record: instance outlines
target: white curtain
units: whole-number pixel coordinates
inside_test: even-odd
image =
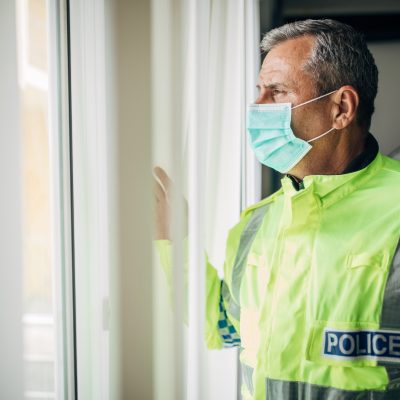
[[[259,199],[261,189],[260,168],[248,148],[245,133],[245,104],[254,99],[259,62],[259,31],[258,0],[217,1],[205,0],[200,1],[152,0],[153,38],[153,164],[162,166],[171,176],[178,192],[182,192],[189,202],[189,325],[187,329],[180,323],[179,308],[172,314],[167,302],[168,292],[160,267],[155,265],[155,307],[154,312],[155,336],[154,363],[155,367],[156,399],[162,399],[234,399],[239,398],[237,350],[207,351],[204,347],[202,314],[204,310],[204,249],[222,278],[226,236],[228,231],[238,220],[241,209]],[[183,269],[178,266],[184,262],[183,226],[184,212],[180,204],[175,204],[173,210],[174,262],[176,267],[175,280],[183,282]],[[187,344],[180,348],[181,339]]]

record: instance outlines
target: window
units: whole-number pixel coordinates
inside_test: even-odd
[[[70,307],[68,300],[71,296],[67,275],[71,253],[68,236],[70,202],[64,196],[69,184],[68,177],[65,173],[68,168],[68,159],[65,146],[65,136],[67,132],[62,125],[60,58],[61,50],[59,12],[63,3],[52,0],[19,0],[17,4],[18,52],[21,123],[23,255],[23,351],[25,399],[68,399],[72,391],[68,386],[71,378],[69,369],[70,347],[72,323],[67,311]],[[64,99],[68,96],[63,92]]]

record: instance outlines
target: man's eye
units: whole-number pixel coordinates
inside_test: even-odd
[[[275,91],[274,89],[272,93],[273,95],[274,96],[275,96],[283,94],[283,91],[275,89]]]

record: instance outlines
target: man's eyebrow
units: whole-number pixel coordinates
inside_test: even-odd
[[[283,88],[289,88],[286,84],[279,82],[272,82],[267,84],[265,83],[259,83],[255,86],[260,89],[262,87],[270,89]]]

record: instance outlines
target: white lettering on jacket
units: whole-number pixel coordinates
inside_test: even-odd
[[[386,330],[340,330],[332,328],[324,328],[323,349],[322,355],[328,357],[333,357],[346,360],[362,358],[368,358],[378,360],[384,360],[396,362],[400,362],[400,331]]]

